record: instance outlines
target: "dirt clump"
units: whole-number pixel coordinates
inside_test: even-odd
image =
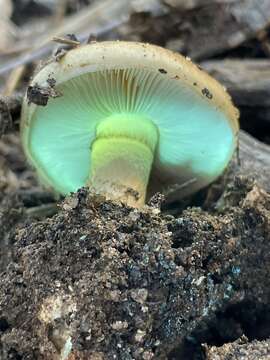
[[[215,347],[207,348],[207,360],[231,360],[229,359],[240,360],[244,359],[247,360],[270,360],[270,341],[254,341],[248,344],[248,339],[245,337],[243,337],[238,340],[232,343],[226,344],[221,347]]]
[[[270,272],[270,196],[254,184],[242,179],[241,197],[230,203],[230,195],[226,197],[226,212],[219,211],[210,213],[199,208],[189,208],[177,217],[160,213],[159,209],[153,205],[141,211],[108,201],[83,189],[64,201],[59,212],[51,218],[41,221],[28,222],[15,231],[12,260],[0,277],[0,359],[123,359],[203,359],[205,351],[201,343],[219,346],[245,335],[251,340],[255,338],[265,339],[270,336],[269,318]]]

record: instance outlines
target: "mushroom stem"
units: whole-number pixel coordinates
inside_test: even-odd
[[[90,179],[88,183],[96,192],[104,195],[109,199],[122,201],[131,206],[136,207],[144,206],[148,182],[154,158],[155,150],[158,139],[158,133],[154,124],[149,120],[137,115],[119,114],[111,117],[100,123],[96,131],[96,139],[92,145]],[[131,116],[133,121],[126,118]]]

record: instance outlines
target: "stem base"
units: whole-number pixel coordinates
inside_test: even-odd
[[[104,195],[108,198],[114,200],[120,200],[133,207],[139,207],[143,205],[145,201],[147,187],[154,157],[154,152],[157,141],[157,130],[151,121],[147,120],[137,120],[135,127],[134,122],[125,120],[121,117],[115,118],[102,122],[97,129],[97,137],[92,145],[91,160],[91,170],[89,184],[96,192]]]

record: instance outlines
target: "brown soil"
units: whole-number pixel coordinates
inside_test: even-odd
[[[205,351],[201,344],[218,345],[235,340],[244,334],[250,339],[266,339],[270,334],[269,320],[270,266],[270,196],[245,178],[238,177],[235,183],[230,185],[224,197],[227,212],[211,213],[198,208],[189,208],[177,217],[160,213],[158,206],[160,198],[152,199],[152,207],[140,211],[107,201],[84,190],[65,200],[57,214],[43,221],[26,221],[25,212],[15,212],[15,218],[8,216],[8,221],[25,221],[24,225],[9,231],[10,241],[15,243],[12,249],[12,259],[0,277],[0,359],[65,359],[64,350],[72,343],[72,354],[68,359],[205,359]]]
[[[239,360],[243,360],[241,359],[250,360],[270,360],[270,341],[254,341],[248,344],[248,340],[245,336],[234,342],[226,344],[221,347],[216,347],[206,348],[207,354],[207,360],[232,360],[230,359]]]

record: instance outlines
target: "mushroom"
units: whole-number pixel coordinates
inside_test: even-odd
[[[36,169],[41,181],[58,193],[67,194],[87,185],[111,199],[118,199],[132,206],[142,206],[146,198],[155,191],[166,190],[170,199],[185,197],[204,187],[221,175],[231,159],[236,147],[239,127],[238,120],[238,111],[233,105],[230,97],[220,84],[186,58],[163,48],[148,44],[117,41],[109,41],[79,46],[67,52],[63,57],[46,65],[34,77],[23,103],[21,129],[23,147],[29,161]],[[33,93],[41,95],[36,100],[32,98]]]

